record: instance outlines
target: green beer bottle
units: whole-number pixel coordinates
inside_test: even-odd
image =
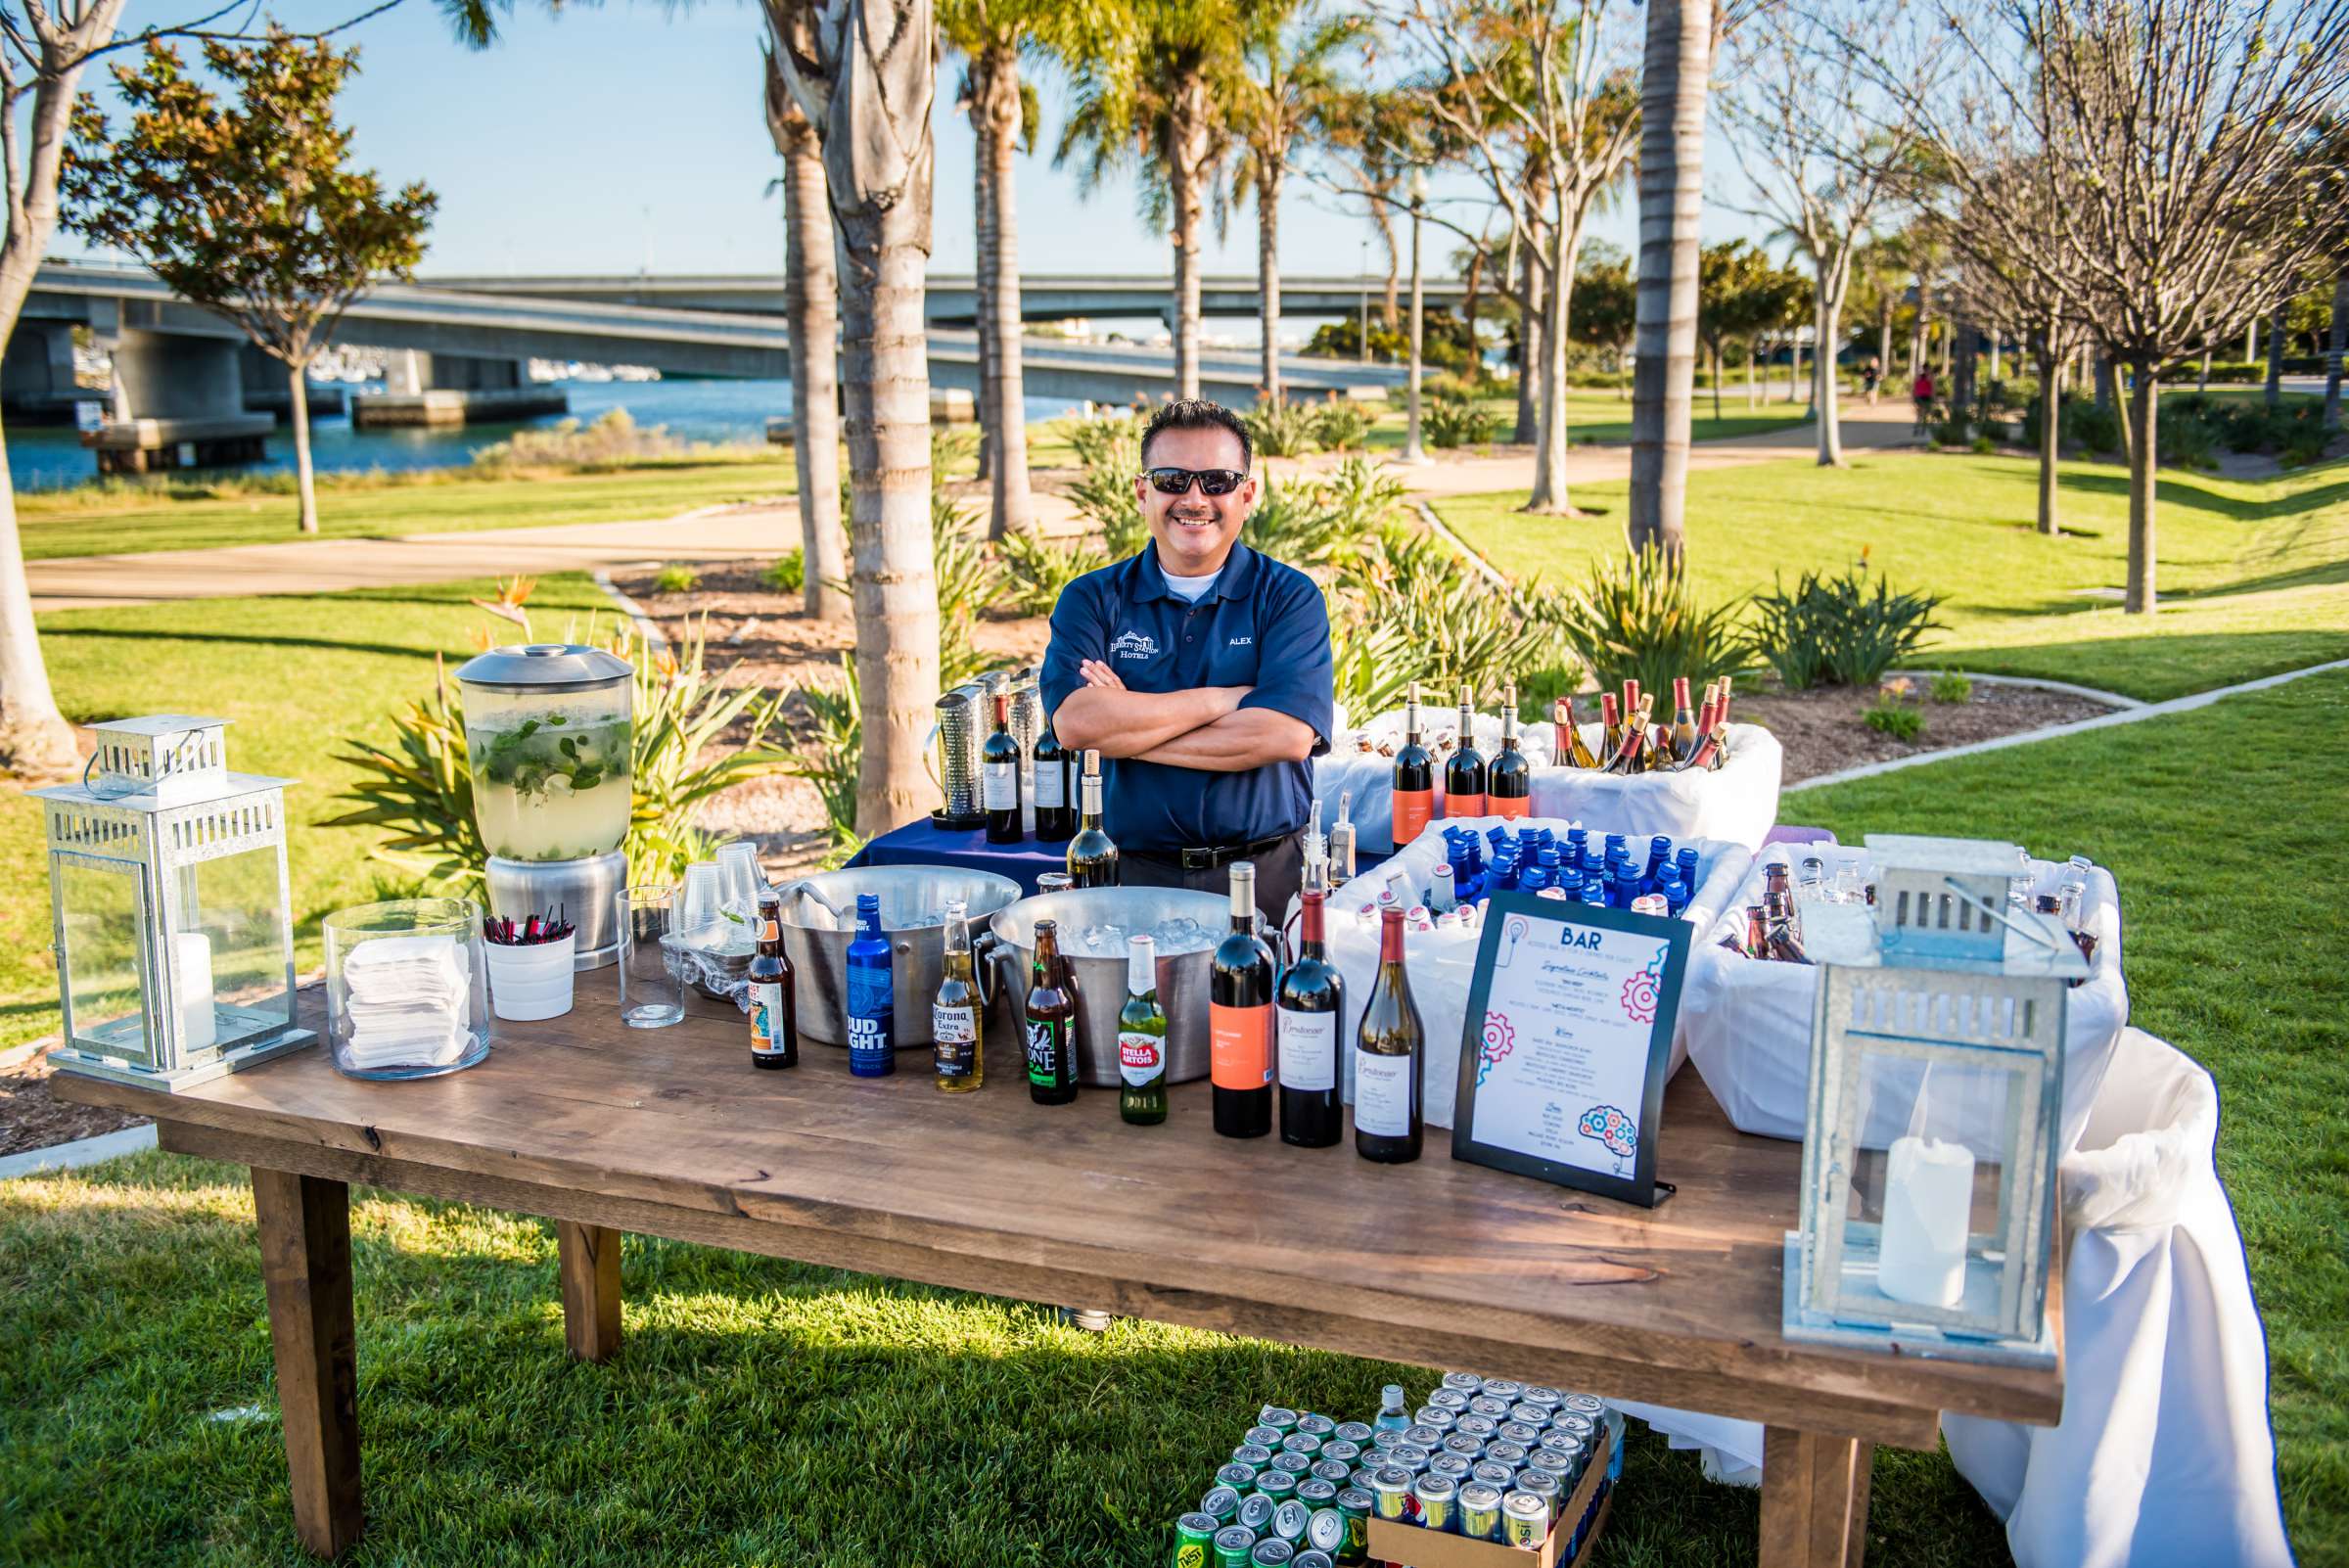
[[[1128,994],[1120,1016],[1118,1037],[1121,1078],[1120,1108],[1123,1121],[1139,1126],[1164,1123],[1168,1112],[1166,1042],[1168,1024],[1157,997],[1154,939],[1144,935],[1129,938]]]

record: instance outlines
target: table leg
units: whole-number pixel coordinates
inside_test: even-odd
[[[1852,1439],[1821,1436],[1773,1426],[1766,1429],[1760,1550],[1761,1568],[1859,1568],[1864,1553],[1873,1445]]]
[[[619,1352],[622,1330],[621,1231],[588,1223],[557,1221],[559,1274],[569,1350],[576,1360],[603,1361]]]
[[[335,1557],[356,1538],[361,1522],[359,1457],[355,1407],[355,1348],[349,1250],[347,1187],[342,1182],[255,1167],[252,1174],[297,1535],[309,1552]]]

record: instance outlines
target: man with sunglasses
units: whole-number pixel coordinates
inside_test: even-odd
[[[1202,399],[1161,406],[1145,427],[1134,492],[1152,540],[1138,555],[1079,578],[1058,599],[1039,686],[1055,734],[1065,747],[1098,750],[1103,756],[1105,828],[1119,848],[1126,884],[1222,891],[1233,860],[1254,860],[1258,900],[1269,923],[1281,920],[1302,877],[1301,833],[1311,806],[1310,758],[1326,751],[1332,720],[1332,654],[1324,600],[1313,578],[1237,541],[1260,493],[1247,430],[1229,410]]]

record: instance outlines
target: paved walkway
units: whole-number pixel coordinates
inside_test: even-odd
[[[522,574],[587,571],[648,561],[767,559],[792,547],[800,533],[795,502],[705,509],[667,518],[598,524],[478,530],[60,558],[26,563],[35,612],[245,595],[308,593]],[[1523,449],[1487,458],[1453,453],[1420,468],[1396,468],[1417,499],[1531,487],[1533,460]],[[1806,458],[1814,454],[1814,427],[1807,423],[1770,432],[1695,444],[1690,466],[1715,468]],[[1845,444],[1854,451],[1911,445],[1909,409],[1888,403],[1845,407]],[[1627,445],[1573,447],[1568,466],[1568,486],[1627,479],[1630,459]],[[1079,531],[1079,520],[1064,496],[1038,493],[1039,520],[1048,532]]]

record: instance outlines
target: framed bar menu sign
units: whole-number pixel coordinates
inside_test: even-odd
[[[1655,1179],[1656,1138],[1664,1082],[1693,928],[1681,920],[1506,893],[1489,903],[1464,1026],[1451,1150],[1455,1157],[1651,1208],[1675,1188]]]

